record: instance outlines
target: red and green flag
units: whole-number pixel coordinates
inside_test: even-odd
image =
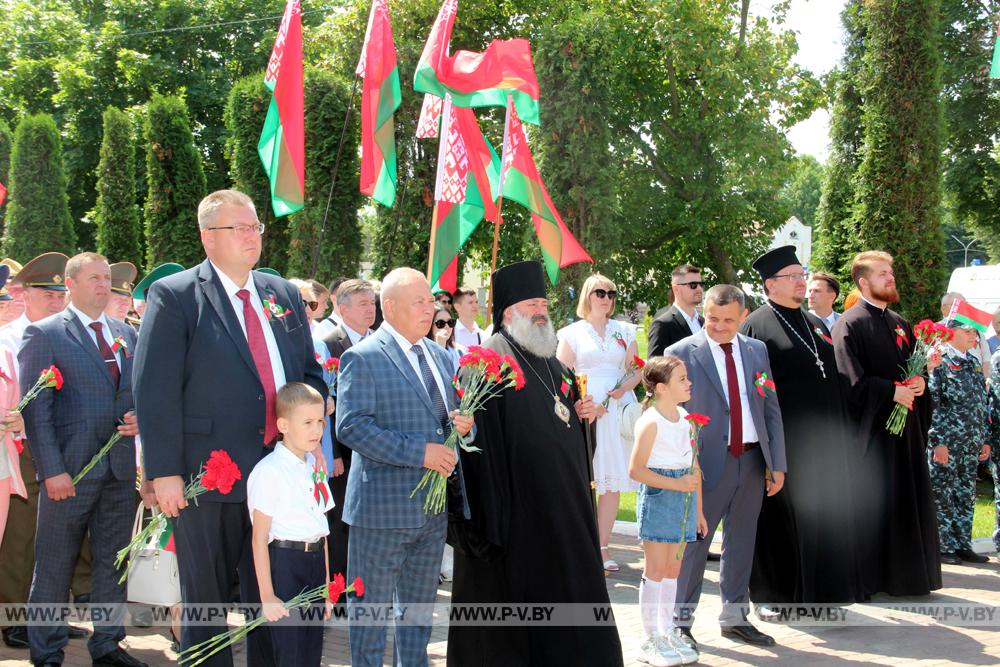
[[[997,31],[990,72],[989,74],[990,78],[1000,78],[1000,27]]]
[[[991,314],[976,308],[964,300],[958,299],[954,300],[948,320],[955,320],[961,323],[974,328],[982,334],[986,333],[991,325],[993,319]]]
[[[443,99],[427,92],[424,97],[420,114],[417,126],[416,134],[418,139],[437,138],[443,106]]]
[[[543,253],[543,261],[552,284],[556,284],[560,269],[578,262],[594,262],[567,227],[556,209],[538,172],[514,103],[508,102],[505,126],[500,183],[500,194],[521,204],[532,212],[532,219]]]
[[[356,73],[363,79],[361,108],[362,140],[360,191],[386,207],[394,206],[396,192],[397,166],[394,125],[394,114],[401,104],[401,93],[395,47],[386,0],[373,0],[365,39]]]
[[[497,213],[494,193],[499,191],[500,159],[482,133],[472,109],[454,107],[446,96],[444,103],[435,192],[434,223],[432,227],[428,275],[433,290],[442,289],[454,292],[457,287],[457,255],[466,241],[484,217],[492,221],[496,221]]]
[[[301,14],[299,0],[288,0],[265,75],[265,85],[273,94],[258,144],[258,153],[269,178],[272,208],[276,216],[284,216],[304,208],[305,147],[304,142],[304,106]]]
[[[458,6],[457,0],[444,0],[415,70],[414,89],[419,92],[428,93],[441,97],[450,93],[454,106],[462,107],[505,106],[508,96],[513,98],[515,106],[525,122],[539,125],[539,88],[534,69],[529,42],[523,39],[493,40],[484,52],[459,51],[451,56],[449,44]]]
[[[7,192],[7,190],[3,183],[0,183],[0,205],[2,205],[5,200]]]

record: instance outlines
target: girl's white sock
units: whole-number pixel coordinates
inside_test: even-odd
[[[665,636],[671,633],[674,625],[673,620],[677,591],[677,578],[664,578],[659,582],[659,586],[657,624],[659,634]]]
[[[639,593],[640,613],[644,635],[647,639],[657,634],[659,601],[661,593],[661,582],[652,580],[642,577],[639,588]]]

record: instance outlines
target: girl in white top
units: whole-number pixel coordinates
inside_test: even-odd
[[[691,448],[692,430],[687,413],[679,404],[690,400],[690,384],[683,361],[672,355],[650,358],[643,370],[642,381],[646,391],[645,410],[635,424],[635,442],[629,468],[630,476],[641,484],[637,501],[638,526],[645,556],[644,571],[639,590],[640,610],[645,639],[640,649],[640,661],[659,666],[687,664],[698,659],[697,651],[675,638],[673,632],[673,614],[681,565],[680,549],[682,544],[696,539],[696,533],[707,534],[707,522],[702,513],[701,474]],[[685,502],[690,505],[685,517]]]

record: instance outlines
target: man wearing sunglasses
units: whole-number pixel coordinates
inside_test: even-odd
[[[671,274],[671,288],[673,296],[673,305],[653,320],[648,336],[648,357],[662,356],[667,347],[701,330],[704,320],[697,312],[697,306],[701,304],[704,290],[700,269],[690,264],[685,264],[675,268]]]

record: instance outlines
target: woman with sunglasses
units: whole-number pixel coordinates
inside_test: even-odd
[[[454,316],[448,308],[439,306],[436,311],[429,331],[427,337],[437,343],[444,348],[452,358],[454,365],[454,369],[457,373],[459,360],[461,352],[456,345],[454,336],[455,320]]]
[[[631,325],[612,319],[617,293],[614,283],[604,275],[594,274],[583,283],[576,313],[581,319],[558,331],[557,358],[578,375],[587,375],[588,391],[599,404],[593,464],[598,502],[598,528],[605,571],[619,571],[619,565],[609,556],[608,543],[618,510],[621,492],[638,489],[628,473],[630,454],[626,449],[621,436],[619,424],[621,408],[636,401],[633,390],[642,377],[640,373],[628,371],[637,352],[634,329]],[[614,388],[622,376],[628,376],[619,388]]]

